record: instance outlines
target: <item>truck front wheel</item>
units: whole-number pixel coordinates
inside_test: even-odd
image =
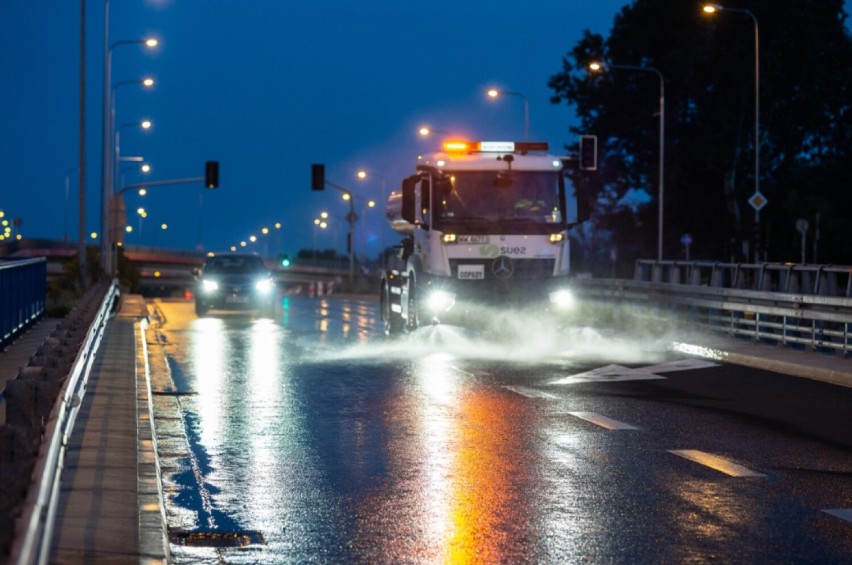
[[[401,316],[393,311],[391,307],[391,297],[388,283],[386,281],[382,283],[380,303],[381,307],[381,314],[383,327],[383,331],[386,336],[396,336],[402,333],[403,327]]]
[[[408,307],[407,311],[406,328],[406,332],[414,332],[419,326],[419,318],[418,305],[416,293],[416,286],[414,278],[410,277],[408,284],[408,299],[407,303]]]

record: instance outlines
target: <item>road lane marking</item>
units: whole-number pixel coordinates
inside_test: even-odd
[[[734,477],[764,477],[765,475],[742,466],[722,457],[697,450],[668,450],[671,453]]]
[[[515,386],[503,386],[507,389],[528,398],[535,398],[556,399],[557,396],[546,392],[533,389],[525,387]]]
[[[639,428],[626,423],[615,420],[593,412],[569,412],[569,414],[609,430],[638,430]]]
[[[824,512],[847,521],[852,522],[852,507],[847,509],[826,509],[822,511]]]
[[[648,371],[654,374],[679,371],[699,369],[718,366],[718,364],[702,359],[684,359],[680,360],[672,361],[661,364],[641,368],[644,371]]]
[[[596,382],[612,382],[642,380],[664,379],[664,377],[655,374],[643,368],[636,369],[632,369],[618,365],[608,365],[593,370],[561,378],[549,383],[557,385],[566,384],[572,384]]]

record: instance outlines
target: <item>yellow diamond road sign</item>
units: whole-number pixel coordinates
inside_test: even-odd
[[[755,211],[760,211],[768,202],[765,196],[759,192],[755,192],[752,196],[748,201]]]

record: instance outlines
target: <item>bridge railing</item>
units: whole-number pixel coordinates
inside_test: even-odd
[[[795,345],[812,350],[829,351],[848,357],[852,349],[852,267],[820,265],[754,264],[733,264],[706,262],[641,261],[637,262],[633,280],[601,279],[577,279],[574,284],[582,296],[609,301],[643,306],[670,319],[684,322],[706,329],[725,332],[731,335],[784,345]]]
[[[0,263],[0,349],[4,346],[31,323],[40,317],[45,312],[46,298],[46,260],[42,258]]]

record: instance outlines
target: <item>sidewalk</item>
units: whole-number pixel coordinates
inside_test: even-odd
[[[168,547],[164,512],[157,473],[156,456],[151,424],[147,368],[143,326],[147,310],[144,300],[138,296],[124,296],[119,314],[110,322],[93,367],[77,421],[70,439],[63,473],[50,562],[58,564],[107,563],[166,563]]]

